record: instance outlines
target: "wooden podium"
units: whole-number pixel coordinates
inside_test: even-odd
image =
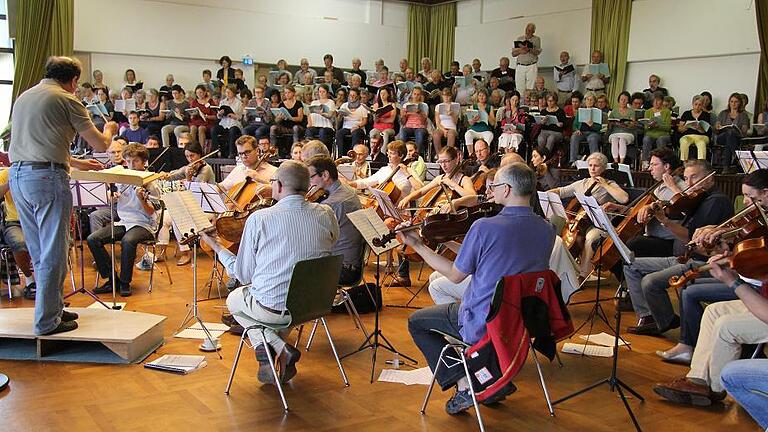
[[[33,334],[34,308],[14,308],[12,309],[0,309],[0,359],[48,360],[77,362],[116,363],[136,363],[141,361],[162,344],[164,340],[163,330],[166,317],[147,313],[124,311],[116,311],[100,308],[68,308],[80,316],[78,320],[79,327],[73,331],[47,336],[37,336]]]

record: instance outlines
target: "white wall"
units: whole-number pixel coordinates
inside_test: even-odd
[[[407,53],[407,4],[377,0],[75,0],[75,34],[74,47],[77,52],[91,53],[91,67],[104,71],[106,83],[120,83],[125,69],[129,67],[135,69],[140,79],[153,86],[162,85],[166,73],[173,73],[178,81],[187,85],[198,83],[203,68],[215,70],[219,67],[215,62],[221,55],[228,55],[236,61],[249,53],[256,62],[273,63],[284,57],[288,63],[296,65],[302,57],[308,58],[312,66],[322,66],[322,56],[329,52],[333,54],[337,66],[350,67],[352,57],[361,57],[364,68],[371,67],[376,59],[383,58],[388,65],[395,66]],[[125,31],[124,23],[133,23],[130,33]],[[179,26],[187,30],[179,33]]]
[[[729,95],[733,92],[745,93],[753,100],[756,86],[760,51],[754,9],[750,0],[677,0],[673,2],[662,0],[634,0],[633,4],[629,46],[626,89],[639,90],[647,87],[648,77],[652,72],[662,77],[662,86],[669,89],[681,108],[689,109],[692,96],[706,89],[714,95],[715,110],[725,109]],[[754,112],[754,102],[750,101],[749,111]]]
[[[591,19],[591,0],[571,0],[567,1],[549,0],[467,0],[457,2],[457,26],[455,36],[455,57],[461,64],[470,63],[473,58],[479,58],[483,64],[483,68],[489,70],[498,66],[499,57],[505,56],[510,57],[514,39],[523,34],[527,23],[532,22],[536,24],[536,34],[542,39],[542,50],[539,67],[548,67],[559,63],[559,55],[562,50],[569,51],[573,62],[579,64],[588,63]]]

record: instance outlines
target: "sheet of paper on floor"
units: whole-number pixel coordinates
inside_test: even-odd
[[[587,345],[580,343],[565,343],[562,348],[562,352],[571,354],[584,355],[596,357],[611,357],[613,354],[613,347],[607,347],[596,345]]]
[[[595,344],[610,347],[614,347],[614,336],[603,332],[602,333],[589,335],[578,335],[582,339],[591,342]],[[626,346],[631,344],[620,337],[618,342],[619,346]]]
[[[189,327],[175,335],[173,337],[192,339],[206,339],[205,333],[201,327],[199,322],[195,322]],[[204,322],[205,326],[211,334],[214,339],[219,338],[230,328],[222,323],[216,323]]]
[[[426,367],[408,371],[396,369],[383,369],[377,381],[384,382],[401,383],[407,385],[429,385],[432,379],[432,373],[429,367]]]
[[[104,302],[109,308],[109,310],[113,310],[118,311],[124,310],[127,305],[127,302],[116,302],[115,305],[119,308],[117,309],[112,309],[113,305],[114,304],[110,301],[106,301]],[[95,309],[105,309],[103,305],[101,303],[95,302],[86,307],[88,308]]]

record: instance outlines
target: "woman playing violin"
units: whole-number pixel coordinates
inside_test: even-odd
[[[176,170],[169,172],[165,178],[167,180],[185,180],[194,182],[215,183],[215,175],[211,166],[201,159],[203,155],[203,151],[199,144],[193,142],[186,145],[184,150],[185,156],[189,164]]]
[[[577,194],[581,194],[594,196],[596,200],[601,206],[609,202],[617,202],[625,205],[629,200],[629,196],[615,181],[606,179],[602,176],[606,169],[608,161],[606,156],[598,152],[591,154],[587,159],[588,164],[589,178],[583,179],[563,187],[553,189],[549,191],[559,194],[560,198],[568,198],[573,197]],[[592,227],[586,233],[583,247],[580,258],[580,272],[582,277],[586,278],[591,271],[591,259],[594,253],[592,245],[599,238],[604,236],[602,231]]]
[[[406,208],[410,202],[421,197],[434,188],[444,186],[462,197],[475,194],[471,179],[458,170],[459,162],[458,152],[455,147],[446,146],[442,148],[438,156],[437,162],[441,167],[443,174],[435,178],[430,182],[422,187],[413,191],[399,201],[398,207],[402,209]],[[448,176],[453,173],[452,177]]]
[[[531,159],[531,164],[536,175],[537,185],[537,190],[543,191],[555,188],[560,184],[560,174],[556,168],[551,167],[547,164],[550,154],[546,147],[537,147],[532,150]]]

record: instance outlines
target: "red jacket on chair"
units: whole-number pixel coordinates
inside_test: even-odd
[[[529,338],[535,338],[534,348],[553,360],[557,342],[571,335],[575,331],[561,295],[559,278],[552,270],[503,277],[498,283],[486,323],[486,335],[466,351],[467,361],[474,387],[478,400],[483,400],[492,395],[512,380],[521,369],[526,360],[529,348]]]

